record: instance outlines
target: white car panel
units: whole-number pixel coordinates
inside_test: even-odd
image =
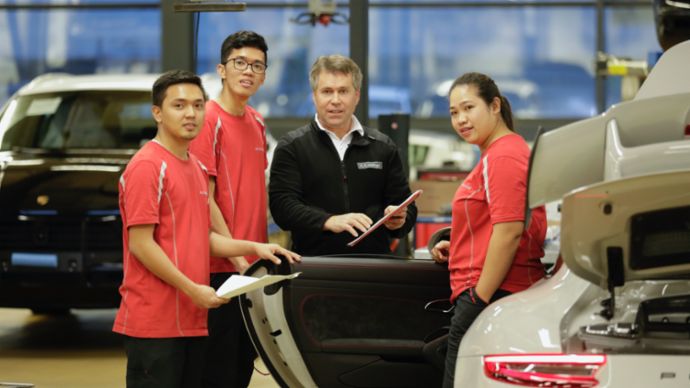
[[[564,198],[562,208],[562,216],[565,221],[561,229],[561,253],[566,264],[579,276],[603,288],[608,288],[607,248],[614,246],[623,248],[624,281],[650,279],[673,276],[677,277],[690,272],[690,264],[683,264],[634,270],[630,262],[630,243],[631,239],[629,223],[632,215],[660,209],[680,207],[690,203],[690,171],[680,171],[611,181],[575,191]]]
[[[652,174],[656,172],[677,170],[679,166],[690,166],[690,145],[685,144],[681,141],[664,142],[634,147],[627,147],[623,145],[618,128],[618,123],[615,119],[608,122],[606,134],[606,140],[607,146],[605,164],[604,180],[608,181],[636,175]]]
[[[604,149],[605,136],[604,130],[607,119],[603,116],[593,118],[573,123],[546,133],[538,137],[533,148],[530,165],[528,192],[528,205],[532,208],[551,202],[559,200],[564,194],[578,187],[601,181],[603,177],[604,154],[600,151]]]
[[[577,277],[566,267],[562,267],[554,276],[539,282],[527,290],[506,297],[492,304],[482,312],[462,340],[458,359],[474,355],[543,352],[561,352],[561,335],[560,322],[585,292],[592,292],[588,283]],[[530,317],[527,319],[516,319],[516,317]],[[597,322],[594,318],[591,323]],[[602,289],[599,294],[604,294]],[[458,366],[458,372],[462,367]]]
[[[666,95],[670,95],[680,93],[686,93],[690,88],[690,77],[684,76],[679,78],[678,74],[687,74],[688,64],[687,50],[690,48],[690,40],[676,44],[665,52],[660,58],[636,95],[634,99],[646,99]]]
[[[645,152],[644,148],[638,151],[638,147],[667,142],[683,142],[685,138],[684,131],[687,124],[690,101],[690,93],[660,97],[652,103],[646,100],[634,100],[614,106],[601,116],[574,123],[544,134],[537,139],[532,158],[528,195],[530,208],[559,199],[571,190],[603,181],[608,171],[617,167],[607,164],[624,157],[630,160],[636,157],[636,152]],[[645,159],[642,163],[655,163]]]
[[[281,379],[283,383],[290,387],[303,387],[308,388],[317,386],[311,377],[296,345],[291,333],[284,313],[283,302],[283,290],[279,288],[276,293],[268,295],[263,289],[258,289],[241,296],[244,310],[243,315],[245,326],[254,332],[256,337],[252,336],[252,342],[258,339],[259,343],[254,343],[254,347],[259,351],[267,366],[277,369],[270,371]],[[264,267],[256,269],[252,276],[259,277],[268,273]],[[261,328],[253,329],[251,322],[261,323]],[[251,321],[246,318],[244,314],[249,314]]]
[[[604,160],[606,153],[616,153],[615,147],[621,145],[628,148],[660,143],[686,140],[685,131],[690,122],[690,86],[686,86],[687,72],[685,68],[690,61],[690,41],[675,46],[666,53],[652,71],[642,89],[646,91],[641,98],[615,105],[602,115],[574,123],[544,134],[538,138],[533,151],[529,181],[528,201],[531,208],[556,200],[573,189],[603,181],[608,167]],[[607,143],[606,132],[612,120],[616,122],[619,136],[619,144]],[[669,79],[678,80],[669,91]],[[685,89],[676,86],[686,85]]]
[[[599,388],[619,387],[642,388],[687,388],[690,384],[690,366],[687,355],[610,355],[607,359],[607,363],[598,376],[600,383]]]

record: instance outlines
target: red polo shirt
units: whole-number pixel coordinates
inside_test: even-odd
[[[191,154],[187,160],[180,160],[155,141],[150,141],[135,154],[120,179],[119,192],[119,202],[123,225],[123,255],[124,277],[120,288],[121,304],[116,316],[113,330],[124,335],[143,338],[161,338],[199,336],[207,335],[207,310],[197,307],[187,295],[160,279],[146,268],[129,250],[129,226],[155,224],[154,239],[174,265],[192,281],[202,284],[209,284],[209,265],[208,261],[210,220],[209,216],[207,175],[199,161]]]
[[[208,169],[209,175],[217,177],[214,197],[224,217],[226,224],[234,238],[259,242],[267,242],[267,199],[265,179],[265,170],[267,166],[265,128],[262,116],[247,104],[243,115],[237,116],[230,115],[216,102],[212,100],[206,104],[206,113],[204,126],[199,136],[192,141],[190,149]],[[228,260],[211,258],[211,272],[236,272],[235,268]],[[256,260],[256,256],[245,256],[251,264]]]
[[[483,268],[494,224],[525,220],[525,213],[527,178],[530,151],[524,140],[518,134],[510,134],[500,138],[490,145],[483,153],[480,161],[456,191],[452,205],[451,245],[449,265],[452,292],[451,300],[455,300],[465,289],[476,286]],[[544,268],[539,259],[544,255],[543,248],[547,225],[544,206],[532,210],[529,225],[524,231],[512,265],[500,288],[512,292],[517,292],[525,289],[544,276]]]

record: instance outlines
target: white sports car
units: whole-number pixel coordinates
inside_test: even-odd
[[[562,200],[561,259],[552,275],[529,289],[492,303],[479,317],[461,343],[456,372],[455,387],[690,387],[690,158],[690,77],[686,76],[690,55],[690,41],[674,46],[660,59],[634,100],[613,107],[604,114],[541,135],[535,145],[530,173],[529,206]],[[274,267],[261,260],[247,272],[253,276],[274,273],[302,272],[300,277],[242,296],[244,319],[262,358],[282,387],[440,387],[448,316],[439,305],[450,295],[447,269],[428,260],[365,257],[309,257],[299,264]]]

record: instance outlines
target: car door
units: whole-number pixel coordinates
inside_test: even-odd
[[[450,294],[448,269],[429,260],[419,260],[389,257],[354,258],[340,257],[305,257],[300,264],[282,263],[279,267],[263,260],[255,263],[245,275],[259,277],[265,274],[285,274],[302,272],[297,278],[247,293],[240,298],[246,324],[258,351],[278,383],[285,387],[414,387],[439,386],[441,382],[446,338],[450,315],[442,311],[450,306],[447,301]]]

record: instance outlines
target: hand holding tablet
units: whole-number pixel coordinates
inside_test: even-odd
[[[385,215],[376,222],[364,233],[349,243],[348,242],[347,246],[352,247],[356,245],[372,232],[388,221],[388,220],[395,215],[398,209],[406,207],[417,199],[423,192],[423,190],[418,190],[414,192],[398,206],[387,214]]]

